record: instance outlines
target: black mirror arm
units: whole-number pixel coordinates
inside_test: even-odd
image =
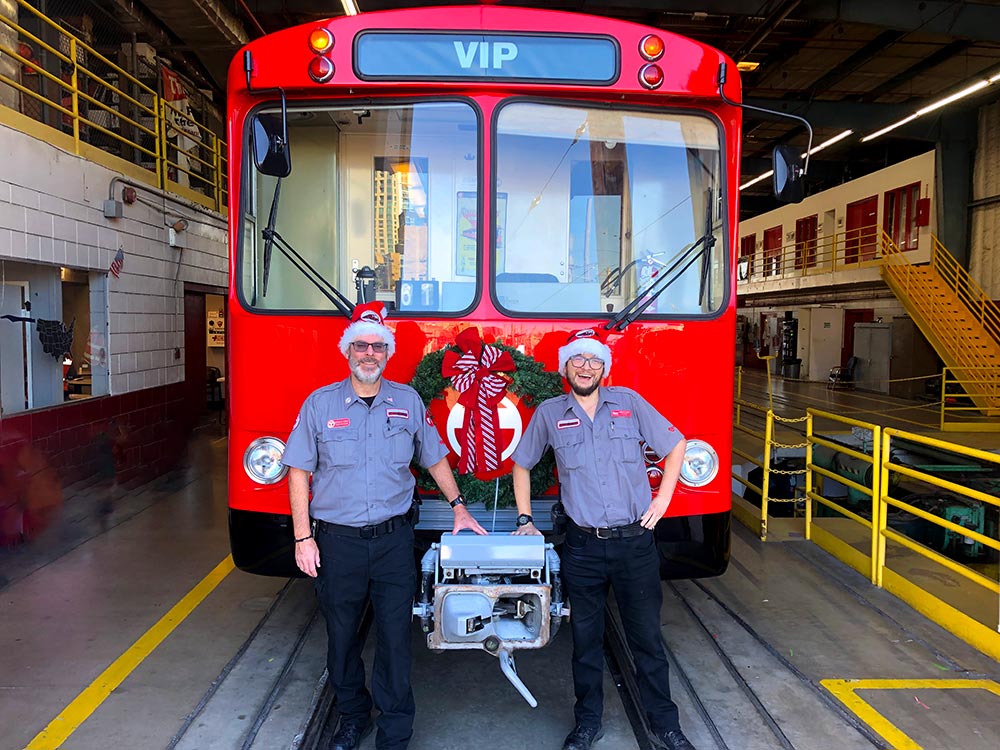
[[[718,80],[718,88],[721,99],[731,106],[768,114],[775,117],[795,120],[803,124],[808,132],[808,143],[802,168],[802,176],[806,176],[813,142],[813,129],[808,120],[800,116],[765,108],[732,101],[726,95],[724,90],[727,74],[727,64],[723,62],[719,65]]]

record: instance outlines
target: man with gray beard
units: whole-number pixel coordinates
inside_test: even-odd
[[[427,469],[454,510],[454,534],[463,529],[486,533],[470,514],[446,459],[448,452],[418,394],[408,386],[382,379],[383,371],[395,348],[394,334],[384,325],[385,309],[381,302],[355,306],[350,324],[341,338],[340,349],[348,361],[351,377],[316,390],[305,400],[288,439],[282,462],[289,467],[289,489],[297,567],[316,581],[317,598],[327,623],[329,680],[335,692],[341,722],[330,746],[331,750],[354,750],[371,729],[372,704],[378,709],[376,744],[377,750],[404,750],[411,738],[415,707],[410,682],[410,626],[412,601],[416,588],[411,511],[415,479],[409,467],[414,458]],[[370,694],[365,685],[365,671],[357,633],[365,603],[370,596],[377,637]]]

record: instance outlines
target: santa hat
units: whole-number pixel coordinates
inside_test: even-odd
[[[386,309],[383,303],[376,301],[356,305],[352,314],[352,322],[343,333],[339,347],[342,353],[347,357],[349,345],[361,336],[374,335],[381,337],[384,342],[388,344],[387,359],[392,356],[395,350],[395,339],[393,334],[384,324]]]
[[[566,363],[573,357],[584,354],[589,354],[604,361],[604,375],[607,376],[610,372],[612,362],[610,349],[605,342],[606,332],[602,329],[587,328],[571,332],[567,339],[567,343],[559,349],[559,372],[565,374]]]

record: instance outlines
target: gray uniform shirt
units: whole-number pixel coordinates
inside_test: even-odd
[[[415,479],[409,468],[413,457],[426,469],[446,456],[448,452],[416,391],[408,386],[384,380],[370,408],[355,392],[349,378],[316,390],[305,400],[288,440],[282,461],[284,465],[313,472],[310,516],[327,522],[356,527],[376,524],[407,512],[411,506]]]
[[[640,441],[644,441],[659,456],[665,456],[683,439],[683,435],[635,391],[622,387],[600,387],[599,400],[593,422],[571,393],[547,400],[536,409],[512,456],[514,462],[528,470],[535,466],[548,446],[554,449],[561,488],[561,498],[568,516],[578,525],[588,527],[610,527],[627,525],[637,521],[648,508],[652,498]]]

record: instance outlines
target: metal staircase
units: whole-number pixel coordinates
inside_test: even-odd
[[[913,265],[887,235],[881,232],[882,258],[881,275],[948,368],[952,369],[956,377],[977,408],[986,416],[1000,416],[1000,311],[968,273],[934,236],[931,264]]]

